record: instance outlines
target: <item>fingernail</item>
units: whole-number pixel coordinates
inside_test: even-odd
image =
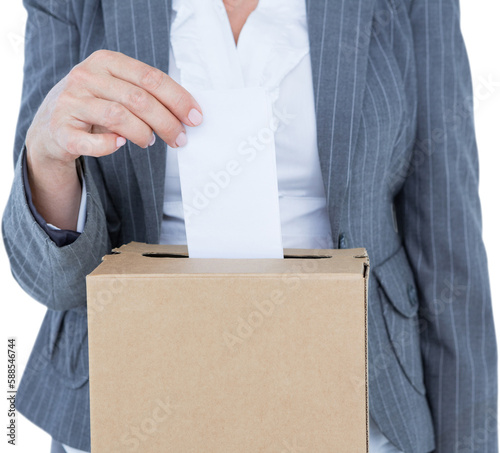
[[[153,145],[155,142],[156,141],[156,137],[154,133],[153,132],[152,138],[149,144],[148,145],[149,147]]]
[[[126,143],[126,139],[125,138],[120,136],[121,137],[117,137],[116,142],[116,144],[117,148],[118,148],[122,146]]]
[[[186,145],[187,141],[187,137],[185,133],[183,132],[181,132],[177,137],[175,142],[178,147],[182,147]]]
[[[199,111],[195,109],[191,109],[188,115],[188,118],[191,123],[196,126],[200,124],[202,124],[201,123],[203,119],[202,115]]]

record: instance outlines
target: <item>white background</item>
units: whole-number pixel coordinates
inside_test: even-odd
[[[461,0],[462,18],[462,29],[470,58],[475,94],[475,119],[480,161],[480,187],[483,209],[484,238],[488,252],[493,300],[496,319],[500,319],[500,282],[498,276],[500,272],[500,240],[496,232],[500,230],[499,173],[500,111],[500,4],[497,0]],[[13,151],[14,135],[21,94],[23,55],[23,39],[26,14],[19,0],[11,0],[0,5],[0,59],[1,63],[0,78],[0,136],[2,147],[0,154],[0,210],[4,209],[10,190],[13,174]],[[0,322],[1,332],[0,341],[4,343],[2,369],[6,370],[6,339],[14,335],[17,339],[19,378],[24,368],[45,310],[42,305],[28,297],[19,287],[12,277],[2,241],[0,247],[0,275],[1,289]],[[50,437],[21,416],[18,416],[18,447],[12,450],[21,453],[50,451]],[[6,444],[5,429],[7,421],[6,405],[2,404],[0,422],[2,429],[0,449]],[[6,372],[2,371],[0,375],[4,381],[0,387],[5,388]]]

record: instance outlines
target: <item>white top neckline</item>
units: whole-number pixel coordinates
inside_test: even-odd
[[[279,84],[300,62],[309,52],[305,3],[303,0],[260,0],[256,8],[249,16],[241,32],[236,46],[226,11],[222,0],[173,0],[173,11],[175,15],[171,30],[171,43],[176,65],[180,72],[182,85],[188,89],[224,89],[260,86],[266,88],[274,102],[279,95]]]

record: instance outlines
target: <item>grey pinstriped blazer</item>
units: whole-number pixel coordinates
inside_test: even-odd
[[[473,451],[493,453],[497,451],[496,414],[497,382],[495,334],[493,326],[486,257],[481,235],[481,215],[478,194],[478,164],[473,122],[470,72],[459,25],[459,0],[308,0],[308,17],[317,119],[318,145],[333,234],[340,247],[367,247],[373,270],[369,293],[369,322],[370,412],[382,431],[399,448],[408,453]],[[163,0],[24,0],[28,11],[24,88],[15,145],[15,177],[3,220],[3,235],[13,274],[22,287],[48,309],[18,392],[18,410],[58,440],[79,449],[90,450],[85,277],[114,246],[133,241],[159,242],[165,170],[165,144],[159,140],[146,151],[129,144],[109,157],[82,159],[88,195],[87,218],[84,232],[71,244],[59,248],[36,222],[26,201],[21,168],[26,130],[46,93],[76,64],[97,49],[105,48],[119,51],[168,71],[170,3]]]

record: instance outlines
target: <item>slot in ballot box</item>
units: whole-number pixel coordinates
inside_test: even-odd
[[[155,245],[132,242],[112,251],[87,278],[89,362],[92,453],[156,452],[191,453],[322,452],[351,453],[368,452],[367,313],[368,258],[365,249],[321,250],[285,249],[285,259],[191,259],[185,246]]]

